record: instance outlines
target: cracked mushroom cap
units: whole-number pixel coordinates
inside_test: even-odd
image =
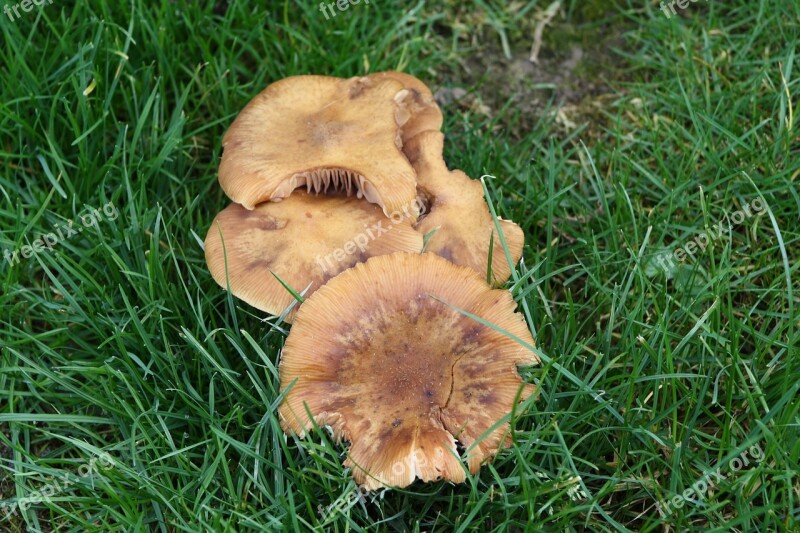
[[[479,180],[473,180],[460,170],[449,171],[443,159],[444,134],[438,132],[423,132],[409,141],[404,150],[418,174],[418,186],[430,199],[431,206],[427,215],[415,227],[424,235],[436,229],[425,250],[437,254],[456,264],[471,267],[486,278],[490,244],[493,236],[492,264],[492,278],[495,285],[501,285],[511,276],[511,270],[493,219],[484,198],[483,188]],[[510,221],[498,219],[514,265],[521,259],[524,242],[524,233],[518,225]]]
[[[342,79],[333,77],[304,75],[289,77],[271,84],[248,104],[231,125],[223,139],[224,150],[219,170],[219,183],[230,199],[250,210],[263,201],[286,199],[298,186],[317,193],[332,190],[351,192],[381,206],[387,214],[402,209],[416,200],[416,175],[401,151],[402,144],[396,96],[404,88],[401,82],[391,79],[354,78]]]
[[[306,297],[341,272],[373,256],[402,251],[419,253],[423,247],[422,236],[412,229],[410,217],[387,219],[377,205],[346,196],[315,196],[301,190],[281,202],[260,204],[251,212],[237,204],[232,204],[219,213],[209,229],[205,243],[205,255],[210,272],[221,287],[227,288],[229,283],[232,294],[249,304],[272,315],[279,315],[296,300],[270,272],[274,272],[298,293],[309,287]],[[285,319],[291,323],[294,312]]]
[[[508,291],[492,289],[473,270],[453,264],[433,254],[398,253],[374,258],[347,271],[330,281],[302,305],[284,347],[280,364],[281,389],[291,387],[279,409],[284,429],[303,436],[313,426],[308,411],[319,426],[331,426],[336,439],[351,442],[345,466],[351,467],[355,481],[368,489],[409,486],[417,477],[425,481],[443,479],[459,482],[465,481],[465,468],[458,456],[456,440],[466,449],[488,433],[467,455],[468,470],[473,473],[508,442],[509,422],[488,431],[513,409],[516,402],[533,392],[533,385],[524,385],[517,371],[517,365],[538,363],[536,355],[509,337],[457,311],[454,305],[533,345],[532,336]]]
[[[430,90],[422,81],[411,75],[394,71],[370,74],[369,78],[378,80],[393,79],[403,84],[404,89],[396,94],[395,100],[399,105],[397,122],[402,125],[402,139],[404,143],[423,131],[440,131],[443,123],[443,115]]]

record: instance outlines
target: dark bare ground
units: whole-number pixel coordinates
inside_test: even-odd
[[[536,21],[535,12],[519,23],[519,28],[509,46],[511,57],[507,57],[494,34],[487,30],[472,39],[468,53],[437,73],[439,81],[434,90],[441,106],[456,105],[493,118],[507,105],[514,110],[514,124],[502,124],[504,128],[510,128],[513,137],[520,137],[542,119],[554,120],[564,134],[583,126],[587,128],[587,135],[596,135],[604,122],[602,111],[610,101],[622,94],[618,82],[624,80],[624,61],[614,50],[624,48],[623,32],[625,27],[613,18],[614,12],[593,10],[567,14],[563,9],[545,29],[537,63],[529,60]]]

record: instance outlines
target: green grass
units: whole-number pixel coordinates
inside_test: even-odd
[[[555,118],[561,102],[551,88],[507,89],[481,73],[469,60],[479,54],[526,56],[536,14],[550,3],[460,2],[363,2],[327,22],[314,2],[144,2],[55,2],[12,21],[0,12],[0,249],[12,252],[80,215],[110,204],[119,214],[13,266],[3,259],[0,328],[0,502],[13,503],[67,476],[73,485],[0,521],[1,531],[258,531],[263,530],[546,531],[797,531],[800,527],[799,298],[800,216],[800,80],[795,52],[800,32],[800,4],[795,0],[732,0],[694,3],[668,21],[655,2],[567,2],[545,35],[543,61],[559,58],[550,45],[565,34],[585,48],[582,71],[605,86],[565,111],[576,127]],[[541,388],[527,410],[515,413],[515,445],[460,486],[437,482],[360,497],[341,463],[344,449],[322,432],[302,441],[283,436],[275,413],[281,398],[275,364],[288,328],[230,297],[212,281],[199,244],[215,214],[228,203],[215,179],[223,132],[246,102],[271,81],[301,72],[346,76],[389,69],[404,69],[438,87],[465,87],[471,95],[444,107],[447,162],[476,178],[484,174],[498,215],[519,222],[526,231],[526,255],[511,286],[543,353],[543,364],[527,372]],[[657,255],[678,248],[760,196],[767,207],[668,272],[656,264]],[[719,467],[721,477],[712,493],[661,514],[655,504],[677,496]],[[596,69],[592,45],[614,35],[609,68]],[[754,445],[764,458],[736,471],[728,463]],[[112,463],[81,478],[79,469],[104,452]]]

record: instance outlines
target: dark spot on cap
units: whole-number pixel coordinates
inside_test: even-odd
[[[265,217],[253,214],[251,217],[256,219],[255,222],[255,226],[259,229],[263,231],[271,231],[283,229],[287,225],[287,221],[283,220],[270,216]]]
[[[338,372],[352,372],[351,366],[353,362],[348,359],[350,352],[347,346],[337,342],[329,346],[325,352],[327,357],[331,364],[330,367],[337,369]]]
[[[466,376],[471,380],[475,380],[482,376],[482,370],[476,365],[464,365],[463,370]]]
[[[493,403],[496,401],[496,397],[494,393],[492,392],[488,393],[479,395],[479,401],[484,405],[488,405]]]
[[[249,270],[262,270],[267,271],[271,270],[272,265],[269,260],[262,259],[249,264],[247,268]]]
[[[362,95],[366,87],[366,83],[359,81],[353,85],[350,89],[349,94],[349,99],[355,99]]]
[[[396,428],[397,427],[401,425],[402,421],[401,419],[396,419],[392,422],[392,426]]]
[[[479,336],[481,331],[482,325],[474,325],[464,333],[463,337],[464,343],[472,343],[476,341]]]
[[[305,215],[307,218],[313,218],[313,217],[312,213],[308,212],[306,212]]]
[[[438,255],[451,262],[455,262],[452,249],[448,246],[446,246],[439,250]]]
[[[358,263],[362,263],[367,261],[370,257],[366,250],[362,251],[359,248],[356,255],[356,262]]]

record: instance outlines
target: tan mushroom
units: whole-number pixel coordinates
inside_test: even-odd
[[[403,84],[404,89],[396,94],[395,100],[399,105],[397,122],[402,126],[402,139],[404,143],[423,131],[440,131],[443,123],[443,115],[430,90],[421,80],[409,74],[393,71],[370,74],[369,78],[378,80],[387,79],[393,79]]]
[[[280,315],[296,299],[271,273],[278,276],[298,293],[308,288],[307,296],[337,274],[373,256],[401,251],[420,252],[422,248],[422,236],[411,228],[412,217],[398,216],[388,219],[377,205],[343,195],[318,196],[299,191],[281,202],[261,203],[251,212],[237,204],[232,204],[218,214],[208,231],[205,243],[206,260],[212,276],[224,289],[229,286],[233,294],[254,307],[274,315]],[[293,312],[286,318],[290,323]]]
[[[404,89],[401,83],[392,79],[351,78],[345,79],[321,76],[294,76],[273,83],[253,99],[236,118],[223,139],[224,150],[219,170],[219,183],[230,199],[250,210],[263,201],[286,199],[298,186],[317,193],[334,190],[355,194],[381,206],[387,215],[413,202],[416,198],[415,173],[401,151],[402,144],[395,96]]]
[[[453,264],[433,254],[397,253],[374,258],[340,274],[314,294],[301,306],[283,350],[280,365],[281,388],[290,388],[279,410],[284,429],[303,436],[313,425],[310,415],[319,426],[330,426],[336,438],[351,442],[345,465],[351,467],[355,480],[367,489],[408,486],[416,477],[426,481],[445,479],[455,482],[465,481],[465,469],[457,453],[456,440],[469,449],[466,466],[473,473],[509,441],[509,424],[500,420],[533,391],[533,385],[524,385],[517,371],[517,365],[538,363],[537,355],[510,337],[458,311],[462,309],[533,346],[532,336],[508,291],[492,289],[471,269]]]
[[[449,171],[442,156],[444,137],[442,133],[429,131],[418,134],[403,149],[417,172],[418,187],[430,200],[431,205],[428,214],[417,223],[417,230],[424,234],[436,231],[428,242],[426,250],[437,254],[456,264],[469,266],[486,277],[490,245],[493,239],[491,270],[493,283],[498,286],[508,280],[511,272],[496,226],[484,198],[483,188],[480,181],[471,179],[460,170]],[[499,223],[513,262],[517,263],[521,258],[525,236],[520,227],[513,222],[500,219]]]

